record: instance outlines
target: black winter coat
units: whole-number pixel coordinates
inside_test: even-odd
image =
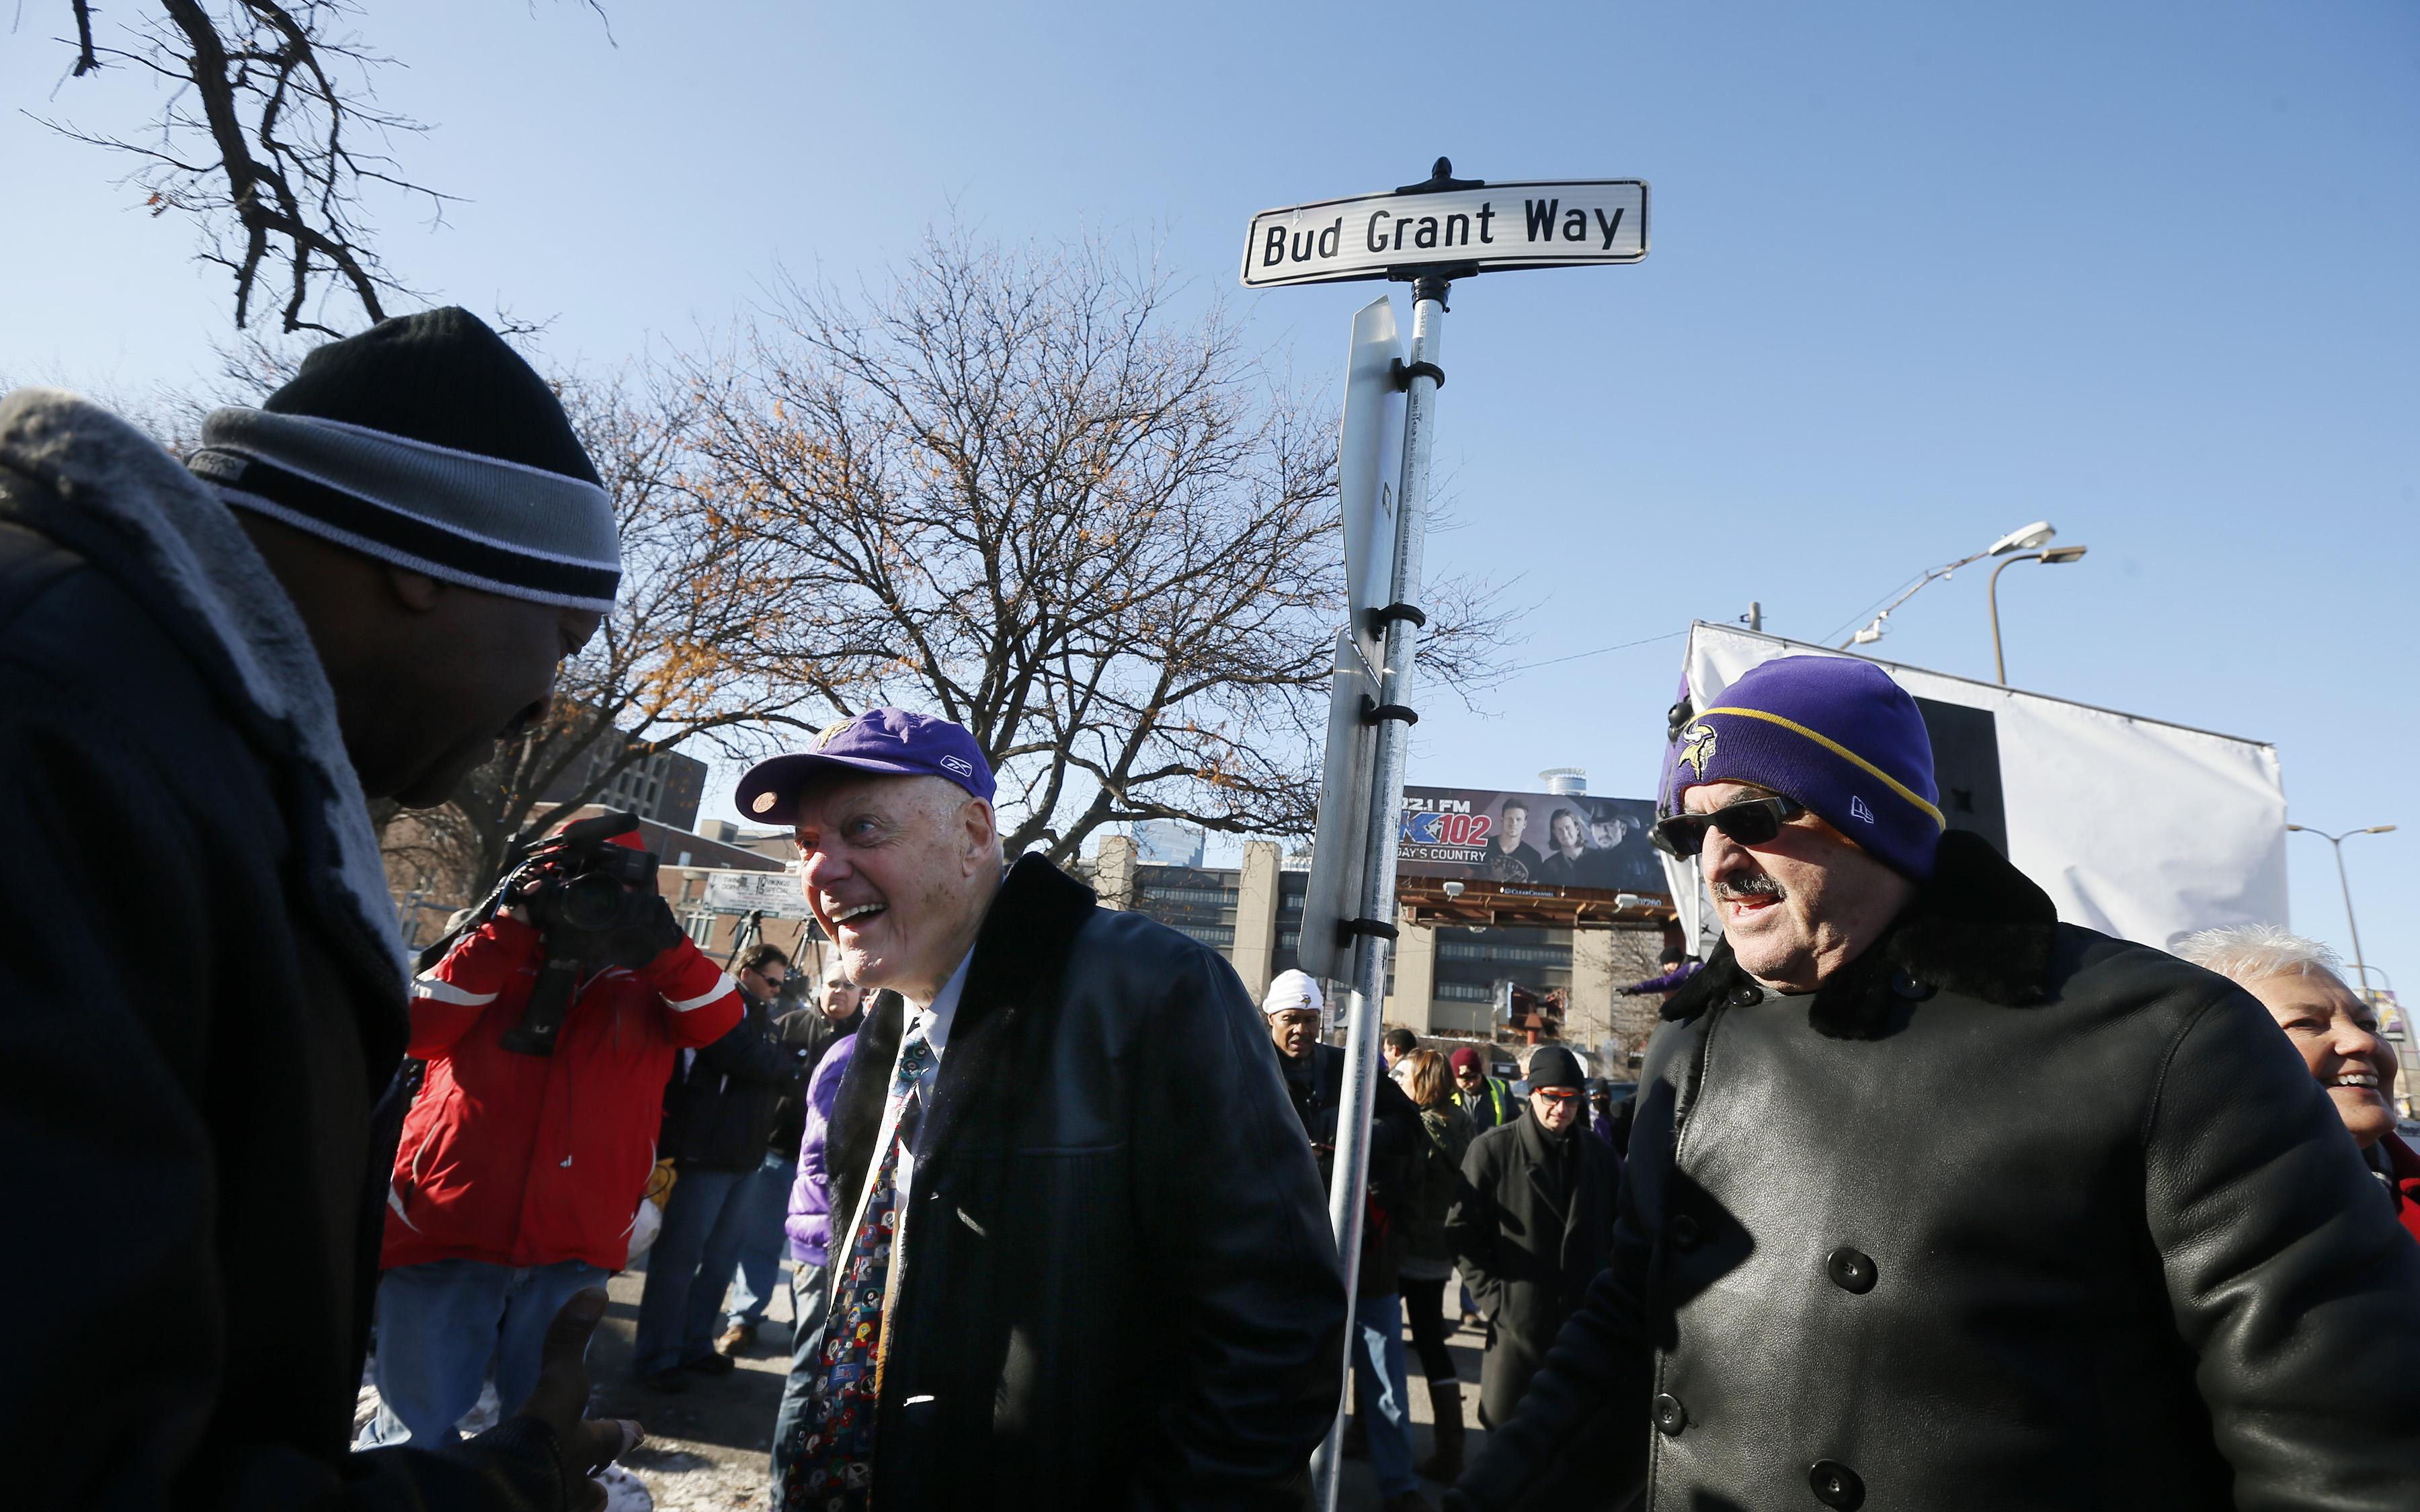
[[[1140,915],[1096,908],[1090,891],[1036,856],[1014,866],[982,925],[917,1148],[876,1427],[876,1501],[891,1512],[1043,1508],[1295,1508],[1301,1470],[1331,1423],[1341,1393],[1346,1295],[1314,1166],[1281,1083],[1264,1021],[1230,966],[1202,945]],[[897,998],[885,994],[870,1013],[835,1101],[829,1149],[837,1257],[873,1158],[905,1016]]]
[[[796,1096],[814,1063],[804,1058],[805,1047],[777,1041],[768,1006],[742,989],[745,1015],[730,1031],[694,1053],[685,1072],[676,1074],[671,1087],[659,1151],[687,1168],[752,1171],[763,1164],[784,1097]]]
[[[1613,1262],[1563,1331],[1512,1426],[1495,1435],[1452,1498],[1466,1509],[1559,1504],[1556,1482],[1575,1470],[1612,1504],[1643,1483],[1651,1510],[1863,1505],[1876,1512],[2260,1508],[2380,1512],[2420,1505],[2420,1252],[2385,1210],[2329,1101],[2265,1010],[2239,987],[2162,952],[2056,922],[2049,899],[1979,839],[1947,834],[1936,872],[1885,937],[1807,998],[1769,1001],[1723,948],[1669,1003],[1645,1065]]]
[[[1415,1215],[1406,1226],[1405,1256],[1450,1265],[1457,1259],[1445,1225],[1463,1189],[1462,1164],[1478,1134],[1467,1113],[1450,1101],[1418,1109],[1423,1134],[1423,1149],[1419,1152]]]
[[[0,1359],[0,1453],[13,1506],[213,1509],[559,1507],[567,1492],[551,1431],[519,1419],[458,1450],[348,1454],[400,1105],[382,1103],[406,1046],[405,979],[375,841],[308,634],[231,515],[154,443],[112,415],[65,394],[27,389],[0,401],[0,1149],[10,1152],[11,1242],[0,1245],[0,1294],[20,1298]]]
[[[1488,1321],[1488,1344],[1483,1356],[1480,1410],[1482,1424],[1494,1427],[1507,1423],[1559,1332],[1610,1257],[1622,1164],[1610,1146],[1575,1125],[1563,1156],[1577,1162],[1568,1201],[1555,1174],[1553,1140],[1534,1117],[1524,1117],[1478,1135],[1465,1155],[1459,1198],[1446,1217],[1446,1233],[1462,1274]]]
[[[1427,1141],[1417,1107],[1381,1069],[1375,1072],[1376,1096],[1372,1109],[1370,1155],[1365,1187],[1368,1202],[1357,1274],[1356,1298],[1376,1298],[1397,1293],[1411,1223],[1418,1217],[1419,1157]],[[1313,1042],[1308,1069],[1279,1062],[1291,1099],[1315,1155],[1323,1192],[1332,1191],[1333,1163],[1342,1106],[1345,1053],[1341,1047]]]

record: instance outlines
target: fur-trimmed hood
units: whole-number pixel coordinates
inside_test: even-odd
[[[176,632],[249,741],[268,754],[307,772],[317,827],[326,832],[336,886],[323,901],[363,956],[403,980],[403,964],[385,872],[360,784],[341,739],[334,697],[308,633],[288,597],[226,507],[157,443],[116,415],[70,393],[28,387],[0,397],[0,465],[39,483],[57,502],[26,495],[20,512],[24,521],[119,580]]]
[[[2038,1002],[2045,997],[2057,922],[2055,909],[2047,894],[1980,838],[1960,830],[1942,836],[1933,877],[1918,885],[1909,904],[1878,942],[1816,990],[1809,1021],[1820,1033],[1841,1039],[1878,1039],[1899,1011],[1941,990],[2011,1008]],[[1740,990],[1757,985],[1737,963],[1727,941],[1717,947],[1703,970],[1674,994],[1661,1012],[1667,1020],[1688,1022]]]

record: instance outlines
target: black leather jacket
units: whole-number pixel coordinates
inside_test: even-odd
[[[2420,1250],[2384,1210],[2330,1102],[2261,1006],[2238,987],[2160,951],[2057,923],[2048,899],[1978,839],[1947,835],[1938,872],[1884,939],[1807,998],[1767,1000],[1724,949],[1671,1000],[1648,1057],[1611,1264],[1561,1334],[1516,1414],[1452,1492],[1450,1505],[1495,1509],[1556,1504],[1554,1484],[1573,1473],[1612,1505],[1644,1482],[1649,1509],[1851,1507],[1880,1509],[2406,1509],[2420,1505]]]
[[[742,989],[743,1019],[718,1041],[698,1049],[671,1085],[659,1150],[687,1168],[752,1171],[762,1165],[784,1098],[797,1096],[803,1079],[814,1069],[805,1046],[777,1041],[767,1005]]]
[[[876,1500],[888,1509],[1180,1507],[1295,1508],[1301,1469],[1327,1428],[1340,1398],[1346,1294],[1311,1157],[1283,1088],[1264,1021],[1230,966],[1202,945],[1140,915],[1097,909],[1089,890],[1037,856],[1013,868],[982,926],[919,1141],[876,1429]],[[898,999],[886,994],[870,1013],[832,1111],[830,1149],[836,1259],[872,1158],[904,1020]]]
[[[1365,1189],[1368,1205],[1357,1268],[1356,1296],[1377,1299],[1399,1291],[1401,1262],[1417,1209],[1419,1164],[1426,1140],[1419,1111],[1389,1075],[1379,1070],[1375,1073]],[[1314,1041],[1305,1061],[1288,1065],[1280,1055],[1280,1067],[1295,1111],[1316,1157],[1322,1192],[1332,1190],[1333,1165],[1342,1108],[1346,1052],[1339,1047]]]

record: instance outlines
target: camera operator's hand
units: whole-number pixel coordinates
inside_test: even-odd
[[[606,933],[578,935],[582,959],[619,965],[635,970],[648,964],[668,950],[690,939],[659,894],[635,904],[636,918]]]
[[[628,933],[633,953],[640,953],[640,959],[631,964],[644,964],[689,939],[665,900],[659,894],[647,904],[642,905],[644,911],[638,924]]]
[[[603,1486],[593,1478],[615,1458],[644,1441],[638,1423],[586,1417],[590,1385],[583,1357],[588,1342],[608,1304],[607,1292],[592,1287],[571,1297],[550,1324],[542,1349],[541,1368],[536,1385],[517,1414],[535,1417],[553,1431],[565,1467],[578,1480],[572,1489],[571,1505],[578,1512],[599,1512],[608,1503]]]

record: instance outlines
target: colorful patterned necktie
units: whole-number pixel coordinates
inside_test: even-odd
[[[899,1239],[897,1172],[901,1151],[911,1149],[922,1113],[924,1084],[936,1064],[922,1013],[905,1033],[886,1109],[880,1150],[845,1257],[835,1256],[821,1367],[800,1425],[803,1440],[789,1464],[782,1497],[784,1512],[861,1512],[870,1504],[874,1468],[875,1428],[888,1340],[884,1329]]]

